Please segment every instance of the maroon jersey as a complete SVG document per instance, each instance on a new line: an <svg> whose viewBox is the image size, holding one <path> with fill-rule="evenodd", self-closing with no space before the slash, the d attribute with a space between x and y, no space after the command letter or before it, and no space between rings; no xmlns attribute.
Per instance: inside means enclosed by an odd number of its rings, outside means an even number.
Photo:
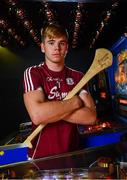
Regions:
<svg viewBox="0 0 127 180"><path fill-rule="evenodd" d="M55 72L49 69L45 63L44 63L37 66L33 66L29 68L28 67L24 73L24 92L27 92L38 89L38 88L42 88L44 92L47 99L51 101L52 100L61 100L65 98L67 96L68 92L72 90L75 85L79 82L83 75L81 72L72 69L65 66L63 70L59 72ZM33 158L37 158L47 156L64 153L67 152L77 150L79 149L79 134L77 130L77 125L72 123L67 122L63 120L61 120L56 122L48 124L46 126L34 140L32 143L33 145L33 149L30 149L29 155L35 157ZM33 125L33 129L37 128L35 127L37 126Z"/></svg>

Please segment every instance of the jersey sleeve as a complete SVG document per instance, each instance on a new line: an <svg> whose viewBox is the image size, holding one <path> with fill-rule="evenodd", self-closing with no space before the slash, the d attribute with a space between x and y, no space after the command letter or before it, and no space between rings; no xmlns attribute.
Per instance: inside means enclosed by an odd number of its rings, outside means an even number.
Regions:
<svg viewBox="0 0 127 180"><path fill-rule="evenodd" d="M41 87L41 78L39 72L36 67L29 67L31 68L27 68L24 72L24 73L23 88L25 93L31 91L35 90Z"/></svg>

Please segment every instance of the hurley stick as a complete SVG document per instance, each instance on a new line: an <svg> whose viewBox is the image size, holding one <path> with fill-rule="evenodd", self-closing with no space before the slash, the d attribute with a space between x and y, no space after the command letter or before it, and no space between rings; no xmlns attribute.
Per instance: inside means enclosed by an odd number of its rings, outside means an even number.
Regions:
<svg viewBox="0 0 127 180"><path fill-rule="evenodd" d="M96 50L94 59L89 69L79 82L68 94L63 100L66 100L72 98L75 94L76 96L76 93L80 91L83 86L93 77L101 71L112 65L112 53L108 50L104 48L100 48ZM37 134L47 125L40 124L27 138L24 142L27 147L32 148L32 144L31 142L36 135L37 137Z"/></svg>

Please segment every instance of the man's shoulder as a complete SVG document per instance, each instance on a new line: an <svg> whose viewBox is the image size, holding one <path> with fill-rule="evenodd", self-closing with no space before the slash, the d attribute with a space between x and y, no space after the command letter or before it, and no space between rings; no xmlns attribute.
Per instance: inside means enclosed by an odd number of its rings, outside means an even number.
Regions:
<svg viewBox="0 0 127 180"><path fill-rule="evenodd" d="M43 68L43 63L41 63L39 64L30 66L25 69L25 71L34 71L39 70L42 66Z"/></svg>
<svg viewBox="0 0 127 180"><path fill-rule="evenodd" d="M75 68L66 67L68 71L69 71L74 74L84 75L83 74L80 70L73 69Z"/></svg>

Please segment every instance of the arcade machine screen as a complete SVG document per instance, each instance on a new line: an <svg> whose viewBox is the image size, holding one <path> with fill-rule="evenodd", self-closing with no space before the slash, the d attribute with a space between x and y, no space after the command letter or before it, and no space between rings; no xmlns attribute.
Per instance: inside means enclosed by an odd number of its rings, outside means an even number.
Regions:
<svg viewBox="0 0 127 180"><path fill-rule="evenodd" d="M125 122L127 122L127 34L123 34L125 35L121 36L119 40L115 43L111 49L113 54L113 66L111 67L109 72L110 88L112 96L113 104L115 113L117 118Z"/></svg>

